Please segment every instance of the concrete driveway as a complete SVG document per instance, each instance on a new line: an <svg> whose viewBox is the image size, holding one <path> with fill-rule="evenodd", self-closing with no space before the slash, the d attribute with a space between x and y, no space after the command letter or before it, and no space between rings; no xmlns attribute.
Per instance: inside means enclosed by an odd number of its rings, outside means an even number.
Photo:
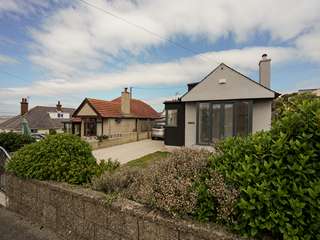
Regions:
<svg viewBox="0 0 320 240"><path fill-rule="evenodd" d="M113 160L117 160L122 164L126 163L132 160L139 158L148 154L153 153L157 151L166 151L163 141L159 141L147 139L148 140L143 140L141 141L124 144L106 148L95 150L93 151L93 155L95 156L97 160L107 160L110 158Z"/></svg>

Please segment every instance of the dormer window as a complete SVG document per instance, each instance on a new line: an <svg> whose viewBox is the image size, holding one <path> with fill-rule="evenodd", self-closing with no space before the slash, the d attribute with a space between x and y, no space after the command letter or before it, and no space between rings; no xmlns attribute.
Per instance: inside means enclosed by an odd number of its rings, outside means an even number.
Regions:
<svg viewBox="0 0 320 240"><path fill-rule="evenodd" d="M49 115L51 119L68 119L70 118L70 114L65 112L49 112Z"/></svg>

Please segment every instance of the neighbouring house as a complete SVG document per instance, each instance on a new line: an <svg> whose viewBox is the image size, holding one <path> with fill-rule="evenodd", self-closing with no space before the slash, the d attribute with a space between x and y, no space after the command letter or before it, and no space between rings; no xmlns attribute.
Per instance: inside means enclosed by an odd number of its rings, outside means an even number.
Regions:
<svg viewBox="0 0 320 240"><path fill-rule="evenodd" d="M320 88L314 88L312 89L302 89L298 90L298 93L311 93L317 95L315 96L320 96Z"/></svg>
<svg viewBox="0 0 320 240"><path fill-rule="evenodd" d="M47 134L53 130L57 132L64 132L64 125L63 121L70 119L75 109L62 107L62 106L59 100L58 103L55 107L43 106L35 106L29 110L29 104L27 98L22 98L20 105L20 114L9 119L5 121L0 124L0 131L5 132L21 132L21 123L23 118L25 118L32 133L40 133Z"/></svg>
<svg viewBox="0 0 320 240"><path fill-rule="evenodd" d="M88 139L93 139L97 137L101 137L105 139L120 138L130 137L132 139L138 140L142 138L140 133L149 132L151 129L153 121L159 118L159 114L148 104L140 100L132 98L126 87L120 97L110 101L88 98L84 99L80 105L75 111L71 120L72 124L72 133ZM149 137L148 133L143 138Z"/></svg>
<svg viewBox="0 0 320 240"><path fill-rule="evenodd" d="M268 130L271 126L272 102L280 94L270 89L270 80L271 60L264 53L259 63L259 70L260 80L257 82L244 75L223 63L222 63L199 82L188 84L188 91L182 97L177 100L165 102L166 117L165 140L165 145L180 146L209 145L226 137L238 135L242 136L262 130Z"/></svg>

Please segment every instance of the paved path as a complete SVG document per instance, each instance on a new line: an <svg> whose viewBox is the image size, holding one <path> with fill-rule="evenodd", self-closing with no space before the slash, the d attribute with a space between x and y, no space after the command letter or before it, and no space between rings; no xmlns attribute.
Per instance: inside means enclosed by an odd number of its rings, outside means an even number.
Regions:
<svg viewBox="0 0 320 240"><path fill-rule="evenodd" d="M113 160L117 160L122 164L126 163L129 161L139 158L148 154L153 153L157 151L166 151L164 145L163 141L159 141L153 140L147 139L149 140L144 140L136 142L129 143L115 146L96 150L93 151L93 155L99 160L103 159L106 160L110 158Z"/></svg>
<svg viewBox="0 0 320 240"><path fill-rule="evenodd" d="M0 239L3 240L59 240L59 238L53 233L47 229L43 228L40 226L32 223L24 219L20 216L0 206Z"/></svg>

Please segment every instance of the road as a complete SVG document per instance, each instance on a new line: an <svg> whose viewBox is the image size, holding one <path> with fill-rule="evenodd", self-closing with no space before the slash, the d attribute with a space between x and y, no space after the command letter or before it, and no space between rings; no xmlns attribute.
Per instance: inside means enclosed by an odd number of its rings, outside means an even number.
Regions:
<svg viewBox="0 0 320 240"><path fill-rule="evenodd" d="M40 226L32 223L24 219L20 216L8 210L1 206L0 207L0 239L3 240L60 240L56 235L47 229Z"/></svg>

